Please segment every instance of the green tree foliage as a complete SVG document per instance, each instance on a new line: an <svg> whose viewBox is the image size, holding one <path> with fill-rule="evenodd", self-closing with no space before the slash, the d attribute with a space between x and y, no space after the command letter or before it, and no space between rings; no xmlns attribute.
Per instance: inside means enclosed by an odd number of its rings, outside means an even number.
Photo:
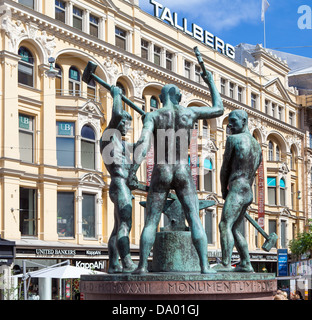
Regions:
<svg viewBox="0 0 312 320"><path fill-rule="evenodd" d="M312 220L310 220L309 228L308 232L299 233L296 238L296 239L291 240L289 244L289 247L292 253L293 254L298 257L303 254L307 254L311 256L312 250Z"/></svg>

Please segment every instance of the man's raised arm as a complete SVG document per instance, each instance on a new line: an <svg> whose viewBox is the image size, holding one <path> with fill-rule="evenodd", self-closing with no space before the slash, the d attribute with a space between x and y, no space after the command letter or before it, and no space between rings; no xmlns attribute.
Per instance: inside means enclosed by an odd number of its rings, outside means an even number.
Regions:
<svg viewBox="0 0 312 320"><path fill-rule="evenodd" d="M203 79L208 86L210 90L212 99L212 107L193 107L191 108L194 112L197 119L207 119L216 118L222 116L224 112L224 108L222 100L214 82L211 72L207 71L205 73L201 73L201 75Z"/></svg>

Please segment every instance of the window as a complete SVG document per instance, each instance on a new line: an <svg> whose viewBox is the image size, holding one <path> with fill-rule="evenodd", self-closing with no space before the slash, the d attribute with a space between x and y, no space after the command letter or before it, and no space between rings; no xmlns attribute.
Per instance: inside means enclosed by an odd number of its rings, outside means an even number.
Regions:
<svg viewBox="0 0 312 320"><path fill-rule="evenodd" d="M268 201L269 205L275 205L277 204L276 199L276 178L274 177L269 177L267 178L268 194Z"/></svg>
<svg viewBox="0 0 312 320"><path fill-rule="evenodd" d="M274 161L274 146L272 142L270 140L269 142L269 155L268 160L270 161Z"/></svg>
<svg viewBox="0 0 312 320"><path fill-rule="evenodd" d="M205 159L204 162L204 190L209 192L213 192L213 167L212 160L210 159Z"/></svg>
<svg viewBox="0 0 312 320"><path fill-rule="evenodd" d="M72 192L58 192L57 195L57 232L59 237L74 237L74 193Z"/></svg>
<svg viewBox="0 0 312 320"><path fill-rule="evenodd" d="M269 234L274 233L278 234L277 233L277 224L276 220L269 220ZM276 242L274 246L275 248L276 246Z"/></svg>
<svg viewBox="0 0 312 320"><path fill-rule="evenodd" d="M312 148L312 135L310 132L309 137L309 148Z"/></svg>
<svg viewBox="0 0 312 320"><path fill-rule="evenodd" d="M94 131L89 125L85 125L82 129L81 134L81 163L83 168L91 169L95 170L95 135Z"/></svg>
<svg viewBox="0 0 312 320"><path fill-rule="evenodd" d="M154 45L154 63L160 66L161 62L161 48L157 46Z"/></svg>
<svg viewBox="0 0 312 320"><path fill-rule="evenodd" d="M234 83L230 82L229 87L230 98L234 99L234 95L235 85Z"/></svg>
<svg viewBox="0 0 312 320"><path fill-rule="evenodd" d="M18 52L18 55L21 56L21 60L18 63L18 83L32 87L34 87L34 60L33 56L30 51L26 48L21 46Z"/></svg>
<svg viewBox="0 0 312 320"><path fill-rule="evenodd" d="M87 89L87 95L88 99L96 100L96 84L94 79L91 79L88 84Z"/></svg>
<svg viewBox="0 0 312 320"><path fill-rule="evenodd" d="M276 146L276 161L280 161L281 159L280 153L280 149L279 146Z"/></svg>
<svg viewBox="0 0 312 320"><path fill-rule="evenodd" d="M294 113L293 112L289 112L289 124L293 126L294 126Z"/></svg>
<svg viewBox="0 0 312 320"><path fill-rule="evenodd" d="M34 0L19 0L18 2L21 4L26 6L32 9L34 9Z"/></svg>
<svg viewBox="0 0 312 320"><path fill-rule="evenodd" d="M95 195L83 193L82 196L83 197L82 204L82 228L83 236L86 238L95 238Z"/></svg>
<svg viewBox="0 0 312 320"><path fill-rule="evenodd" d="M157 110L159 106L158 101L156 97L152 96L150 100L150 106L151 112Z"/></svg>
<svg viewBox="0 0 312 320"><path fill-rule="evenodd" d="M64 23L65 23L66 11L66 6L65 1L59 0L55 0L55 19Z"/></svg>
<svg viewBox="0 0 312 320"><path fill-rule="evenodd" d="M281 206L285 206L286 204L286 184L284 179L280 179L280 204Z"/></svg>
<svg viewBox="0 0 312 320"><path fill-rule="evenodd" d="M286 229L287 225L285 220L284 222L282 219L281 224L281 248L287 248L287 244L286 241L287 243L286 234Z"/></svg>
<svg viewBox="0 0 312 320"><path fill-rule="evenodd" d="M265 100L265 113L268 114L269 112L269 106L270 102L267 100Z"/></svg>
<svg viewBox="0 0 312 320"><path fill-rule="evenodd" d="M195 80L197 83L201 83L202 80L201 75L201 67L199 66L195 66Z"/></svg>
<svg viewBox="0 0 312 320"><path fill-rule="evenodd" d="M80 88L81 84L80 79L80 74L79 70L75 67L71 67L69 70L69 94L73 96L80 96Z"/></svg>
<svg viewBox="0 0 312 320"><path fill-rule="evenodd" d="M71 122L56 122L56 133L57 139L56 137L57 157L57 165L63 167L75 167L75 124Z"/></svg>
<svg viewBox="0 0 312 320"><path fill-rule="evenodd" d="M185 77L189 79L191 79L191 63L189 61L185 61L184 68L185 66Z"/></svg>
<svg viewBox="0 0 312 320"><path fill-rule="evenodd" d="M238 101L241 102L242 102L243 98L243 88L239 86L238 85L237 91L238 89Z"/></svg>
<svg viewBox="0 0 312 320"><path fill-rule="evenodd" d="M276 109L277 105L274 103L272 103L272 117L276 117Z"/></svg>
<svg viewBox="0 0 312 320"><path fill-rule="evenodd" d="M166 52L166 69L171 70L172 70L173 64L173 54L169 52Z"/></svg>
<svg viewBox="0 0 312 320"><path fill-rule="evenodd" d="M213 211L209 210L206 210L205 213L205 230L207 237L208 244L213 244Z"/></svg>
<svg viewBox="0 0 312 320"><path fill-rule="evenodd" d="M282 120L282 114L283 108L279 106L278 109L278 119L281 120Z"/></svg>
<svg viewBox="0 0 312 320"><path fill-rule="evenodd" d="M29 189L20 187L20 231L22 236L37 236L37 191L34 189Z"/></svg>
<svg viewBox="0 0 312 320"><path fill-rule="evenodd" d="M20 160L22 161L32 163L34 162L34 118L27 115L21 114L19 116L19 140Z"/></svg>
<svg viewBox="0 0 312 320"><path fill-rule="evenodd" d="M220 82L221 80L221 93L225 95L226 93L226 80L223 78L221 78Z"/></svg>
<svg viewBox="0 0 312 320"><path fill-rule="evenodd" d="M93 15L91 13L90 16L90 35L97 37L99 36L99 19Z"/></svg>
<svg viewBox="0 0 312 320"><path fill-rule="evenodd" d="M257 95L253 93L251 95L251 107L253 108L257 108Z"/></svg>
<svg viewBox="0 0 312 320"><path fill-rule="evenodd" d="M56 76L55 81L56 95L62 95L62 71L61 67L57 64L56 63L55 68L57 71L58 69L58 74Z"/></svg>
<svg viewBox="0 0 312 320"><path fill-rule="evenodd" d="M292 183L291 186L291 206L292 210L295 210L296 194L295 188L295 184Z"/></svg>
<svg viewBox="0 0 312 320"><path fill-rule="evenodd" d="M141 57L147 60L148 60L148 55L149 45L148 41L141 39Z"/></svg>
<svg viewBox="0 0 312 320"><path fill-rule="evenodd" d="M82 17L83 15L83 11L80 9L74 6L73 9L73 27L78 28L76 29L82 30L83 21Z"/></svg>
<svg viewBox="0 0 312 320"><path fill-rule="evenodd" d="M127 34L126 31L123 30L117 27L115 29L115 36L116 46L124 50L126 50L126 38Z"/></svg>

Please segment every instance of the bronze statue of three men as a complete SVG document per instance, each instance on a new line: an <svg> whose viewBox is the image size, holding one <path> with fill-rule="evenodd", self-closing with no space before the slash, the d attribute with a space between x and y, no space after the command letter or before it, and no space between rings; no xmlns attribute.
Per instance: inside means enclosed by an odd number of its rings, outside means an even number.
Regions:
<svg viewBox="0 0 312 320"><path fill-rule="evenodd" d="M227 139L221 174L222 197L225 201L219 226L221 238L222 263L215 268L211 268L208 261L207 238L199 216L199 206L198 197L188 161L188 149L190 142L191 132L197 120L217 118L224 114L224 106L220 95L215 85L212 74L206 69L199 51L195 47L195 52L202 69L201 76L210 89L212 101L212 107L183 107L179 105L182 96L178 87L172 84L166 85L162 88L160 96L162 107L153 112L148 113L140 112L143 116L143 127L141 136L136 144L130 144L123 139L128 131L132 118L123 108L124 97L121 90L115 86L110 87L101 80L92 74L99 83L109 88L113 99L112 117L103 134L101 145L101 151L104 162L111 178L109 193L111 199L114 204L114 213L115 225L109 240L109 273L128 273L143 274L147 272L148 257L155 241L157 228L170 190L174 190L183 210L190 229L193 243L199 257L201 273L205 274L209 273L233 271L231 265L232 252L235 244L242 260L239 265L234 271L243 272L253 272L249 257L247 242L239 231L239 226L244 217L246 210L253 200L252 186L256 171L262 160L262 153L259 145L249 132L248 125L248 114L242 110L235 110L229 114L229 127L232 134ZM147 215L140 241L140 259L138 267L131 259L129 235L132 223L132 201L133 197L131 190L138 189L138 181L136 173L150 149L152 139L154 143L154 166L146 203Z"/></svg>

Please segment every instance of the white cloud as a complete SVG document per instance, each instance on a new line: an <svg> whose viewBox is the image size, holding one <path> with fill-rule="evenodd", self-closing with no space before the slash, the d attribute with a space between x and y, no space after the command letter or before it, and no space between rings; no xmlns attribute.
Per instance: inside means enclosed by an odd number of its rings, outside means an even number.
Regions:
<svg viewBox="0 0 312 320"><path fill-rule="evenodd" d="M204 28L208 28L213 31L219 31L229 29L237 26L243 22L251 23L260 22L261 8L261 0L179 0L158 0L158 2L167 7L173 12L177 12L180 20L183 17L187 17ZM154 7L149 0L140 0L140 5L143 10L150 12L152 11Z"/></svg>

